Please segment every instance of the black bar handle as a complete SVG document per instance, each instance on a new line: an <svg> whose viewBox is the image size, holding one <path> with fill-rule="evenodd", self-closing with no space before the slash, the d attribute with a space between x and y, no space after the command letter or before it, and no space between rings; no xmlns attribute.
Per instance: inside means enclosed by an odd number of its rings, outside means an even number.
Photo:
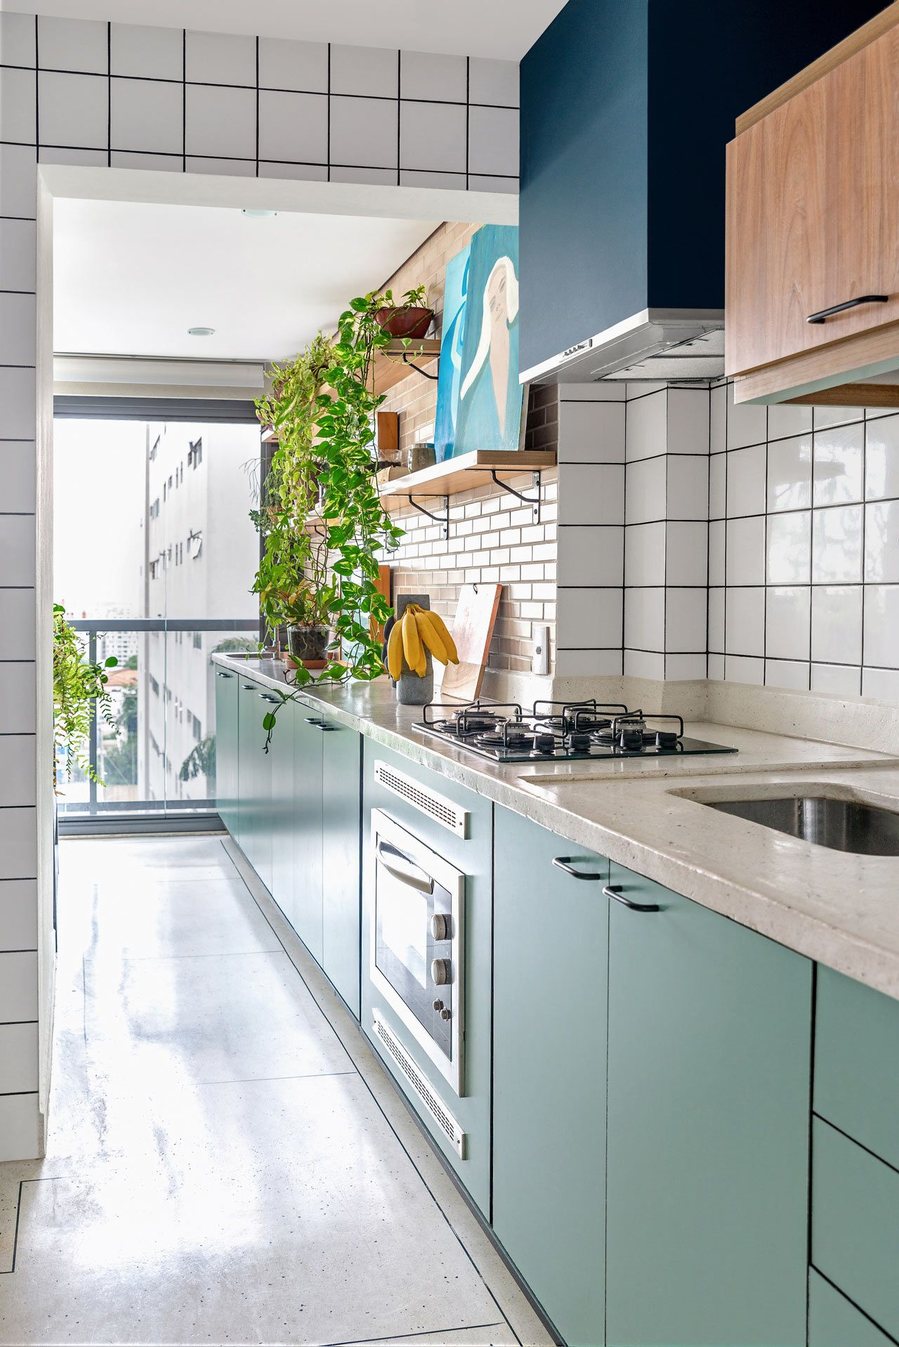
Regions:
<svg viewBox="0 0 899 1347"><path fill-rule="evenodd" d="M217 670L217 677L226 679L230 679L235 676L231 673L221 670Z"/></svg>
<svg viewBox="0 0 899 1347"><path fill-rule="evenodd" d="M603 888L603 895L619 903L632 910L646 913L657 912L662 910L659 904L648 904L636 902L625 895L620 886L608 885Z"/></svg>
<svg viewBox="0 0 899 1347"><path fill-rule="evenodd" d="M552 866L558 868L577 880L590 881L602 881L602 876L598 874L589 873L577 870L572 866L573 857L563 856L552 858Z"/></svg>
<svg viewBox="0 0 899 1347"><path fill-rule="evenodd" d="M314 717L305 717L304 722L317 728L322 728L323 722L320 718Z"/></svg>
<svg viewBox="0 0 899 1347"><path fill-rule="evenodd" d="M249 691L256 691L257 689L256 685L252 684L242 684L242 689Z"/></svg>
<svg viewBox="0 0 899 1347"><path fill-rule="evenodd" d="M856 297L847 301L816 312L807 317L807 323L812 324L822 324L830 317L850 309L869 303L887 303L891 296L880 294L869 294Z"/></svg>
<svg viewBox="0 0 899 1347"><path fill-rule="evenodd" d="M279 704L282 699L278 697L260 691L257 695L262 699L270 703Z"/></svg>

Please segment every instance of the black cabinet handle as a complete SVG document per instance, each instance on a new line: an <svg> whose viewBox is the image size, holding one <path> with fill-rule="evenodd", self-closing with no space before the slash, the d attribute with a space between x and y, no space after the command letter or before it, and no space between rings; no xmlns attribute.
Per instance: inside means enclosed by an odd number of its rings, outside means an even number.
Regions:
<svg viewBox="0 0 899 1347"><path fill-rule="evenodd" d="M567 857L556 857L552 859L552 865L568 874L575 879L587 881L602 881L602 875L584 872L575 869L571 863L574 858L565 856Z"/></svg>
<svg viewBox="0 0 899 1347"><path fill-rule="evenodd" d="M844 302L816 312L807 317L807 323L812 324L823 324L828 318L837 314L868 303L888 303L890 296L879 294L869 294L860 296Z"/></svg>
<svg viewBox="0 0 899 1347"><path fill-rule="evenodd" d="M242 684L242 690L251 691L256 691L256 685L252 684Z"/></svg>
<svg viewBox="0 0 899 1347"><path fill-rule="evenodd" d="M659 904L648 904L636 902L625 895L620 886L607 885L602 889L603 895L620 903L631 910L648 913L662 911Z"/></svg>
<svg viewBox="0 0 899 1347"><path fill-rule="evenodd" d="M323 723L320 718L314 717L305 717L304 722L317 728L322 728Z"/></svg>
<svg viewBox="0 0 899 1347"><path fill-rule="evenodd" d="M260 691L257 695L263 700L267 701L267 702L276 704L280 703L281 699L275 696Z"/></svg>
<svg viewBox="0 0 899 1347"><path fill-rule="evenodd" d="M231 679L234 675L226 671L218 670L217 673L217 677L227 679Z"/></svg>

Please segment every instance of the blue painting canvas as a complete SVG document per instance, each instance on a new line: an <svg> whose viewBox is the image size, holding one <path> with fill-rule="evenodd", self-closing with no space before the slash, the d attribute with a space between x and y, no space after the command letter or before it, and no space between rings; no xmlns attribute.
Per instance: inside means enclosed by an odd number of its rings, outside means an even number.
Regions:
<svg viewBox="0 0 899 1347"><path fill-rule="evenodd" d="M462 251L449 261L446 268L443 318L435 427L435 455L438 462L453 456L455 448L457 419L462 378L463 340L464 336L470 255L469 244Z"/></svg>
<svg viewBox="0 0 899 1347"><path fill-rule="evenodd" d="M455 456L474 450L517 450L520 446L524 390L519 382L519 326L518 227L488 225L479 230L471 240L467 276L467 291L454 451Z"/></svg>

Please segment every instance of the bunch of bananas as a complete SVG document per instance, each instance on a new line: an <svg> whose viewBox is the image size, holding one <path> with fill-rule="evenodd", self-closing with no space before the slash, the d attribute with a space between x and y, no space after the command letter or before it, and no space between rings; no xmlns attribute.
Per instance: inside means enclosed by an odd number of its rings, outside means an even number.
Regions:
<svg viewBox="0 0 899 1347"><path fill-rule="evenodd" d="M427 670L427 651L443 664L459 662L456 646L450 633L440 616L415 604L410 604L392 625L387 642L387 666L390 675L396 682L405 668L423 678Z"/></svg>

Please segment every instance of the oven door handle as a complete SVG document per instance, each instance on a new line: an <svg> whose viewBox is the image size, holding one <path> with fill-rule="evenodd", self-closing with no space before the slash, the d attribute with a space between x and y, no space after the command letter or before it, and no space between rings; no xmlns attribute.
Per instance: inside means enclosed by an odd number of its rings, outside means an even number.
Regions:
<svg viewBox="0 0 899 1347"><path fill-rule="evenodd" d="M404 884L420 892L430 895L434 893L434 880L418 867L401 851L390 843L379 838L377 850L377 859L392 876ZM387 857L395 858L401 861L409 870L399 868L392 864Z"/></svg>

